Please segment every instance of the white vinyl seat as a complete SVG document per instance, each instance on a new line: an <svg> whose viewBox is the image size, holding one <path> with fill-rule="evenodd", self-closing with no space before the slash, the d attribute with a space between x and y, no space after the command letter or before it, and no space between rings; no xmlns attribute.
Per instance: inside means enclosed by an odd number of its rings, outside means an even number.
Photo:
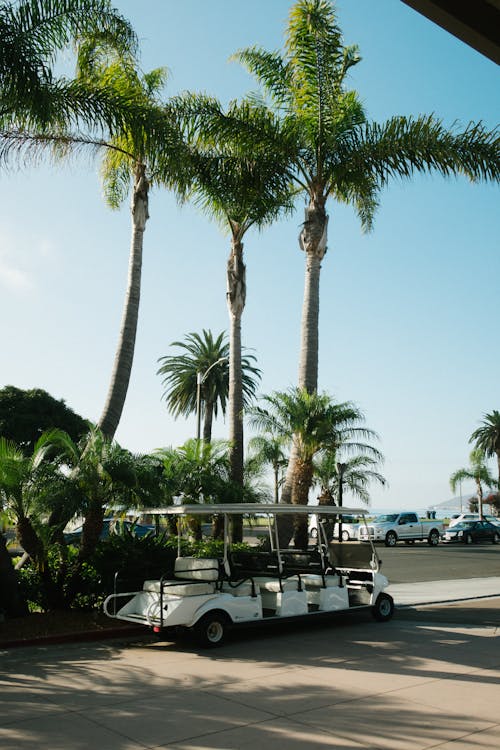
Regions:
<svg viewBox="0 0 500 750"><path fill-rule="evenodd" d="M307 588L314 588L321 587L323 588L336 587L340 585L340 577L337 575L325 575L324 577L318 574L301 574L300 577L303 585Z"/></svg>
<svg viewBox="0 0 500 750"><path fill-rule="evenodd" d="M224 593L229 593L233 595L238 597L245 596L252 596L252 585L250 581L244 581L239 583L235 585L232 585L226 581L222 583L221 591Z"/></svg>
<svg viewBox="0 0 500 750"><path fill-rule="evenodd" d="M215 584L208 582L187 582L183 583L179 581L169 581L149 580L144 582L143 590L149 592L160 593L163 584L163 595L189 596L204 595L215 593Z"/></svg>

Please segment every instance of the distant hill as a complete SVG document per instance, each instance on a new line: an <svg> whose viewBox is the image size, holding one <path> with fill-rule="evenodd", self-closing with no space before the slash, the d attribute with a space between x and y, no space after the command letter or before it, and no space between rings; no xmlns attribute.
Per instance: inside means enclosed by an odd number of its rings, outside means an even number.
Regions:
<svg viewBox="0 0 500 750"><path fill-rule="evenodd" d="M461 497L455 497L432 506L436 511L441 511L460 512L469 510L469 501L477 498L475 494L468 494Z"/></svg>

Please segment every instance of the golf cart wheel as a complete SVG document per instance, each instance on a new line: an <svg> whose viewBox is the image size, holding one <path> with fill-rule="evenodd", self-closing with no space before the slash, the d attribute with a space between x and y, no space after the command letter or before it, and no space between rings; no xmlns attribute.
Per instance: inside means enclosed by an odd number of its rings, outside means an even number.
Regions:
<svg viewBox="0 0 500 750"><path fill-rule="evenodd" d="M203 648L215 648L221 646L225 642L230 625L230 621L228 617L224 612L218 611L214 611L206 614L194 625L192 629L196 642Z"/></svg>
<svg viewBox="0 0 500 750"><path fill-rule="evenodd" d="M429 533L428 540L428 544L431 546L437 546L439 543L440 538L439 533L437 530L433 530Z"/></svg>
<svg viewBox="0 0 500 750"><path fill-rule="evenodd" d="M387 621L392 618L394 611L394 603L393 598L389 595L384 593L380 593L376 600L376 601L372 608L372 614L375 619L380 622Z"/></svg>
<svg viewBox="0 0 500 750"><path fill-rule="evenodd" d="M473 542L473 540L470 534L467 534L464 540L466 544L472 544Z"/></svg>
<svg viewBox="0 0 500 750"><path fill-rule="evenodd" d="M311 538L316 539L318 536L318 532L317 528L313 527L312 529L311 527L310 534Z"/></svg>
<svg viewBox="0 0 500 750"><path fill-rule="evenodd" d="M393 531L388 531L385 538L385 546L388 547L392 547L396 546L397 542L397 536L395 532Z"/></svg>

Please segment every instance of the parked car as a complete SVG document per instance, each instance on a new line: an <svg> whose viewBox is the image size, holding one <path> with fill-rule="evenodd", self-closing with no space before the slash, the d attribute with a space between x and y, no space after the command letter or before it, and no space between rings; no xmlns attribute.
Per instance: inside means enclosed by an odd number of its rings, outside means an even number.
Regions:
<svg viewBox="0 0 500 750"><path fill-rule="evenodd" d="M342 540L345 541L357 540L360 526L362 522L361 519L355 516L345 515L342 519ZM309 526L309 535L314 539L316 539L318 535L318 527L319 519L317 514L313 514L310 519ZM333 538L338 539L339 524L335 523L333 531Z"/></svg>
<svg viewBox="0 0 500 750"><path fill-rule="evenodd" d="M435 520L420 521L417 513L413 512L385 514L378 517L366 526L362 525L359 531L359 541L366 541L371 540L375 542L380 541L384 542L386 546L393 547L400 541L410 544L417 540L425 541L433 547L439 543L440 535L443 530L443 524Z"/></svg>
<svg viewBox="0 0 500 750"><path fill-rule="evenodd" d="M460 523L446 529L443 534L443 541L449 543L454 542L468 544L479 542L491 542L495 544L500 541L500 528L496 526L488 521L474 520L468 520Z"/></svg>
<svg viewBox="0 0 500 750"><path fill-rule="evenodd" d="M474 521L481 520L479 513L467 512L469 513L463 513L452 516L449 523L448 528L450 528L465 521ZM500 518L491 515L483 514L483 519L491 523L496 526L500 527Z"/></svg>
<svg viewBox="0 0 500 750"><path fill-rule="evenodd" d="M119 533L123 531L127 531L138 537L142 537L147 534L155 532L155 526L138 524L127 520L113 519L104 519L103 528L100 537L101 540L109 538L110 534ZM64 538L67 543L79 545L82 536L83 524L72 531L64 533Z"/></svg>

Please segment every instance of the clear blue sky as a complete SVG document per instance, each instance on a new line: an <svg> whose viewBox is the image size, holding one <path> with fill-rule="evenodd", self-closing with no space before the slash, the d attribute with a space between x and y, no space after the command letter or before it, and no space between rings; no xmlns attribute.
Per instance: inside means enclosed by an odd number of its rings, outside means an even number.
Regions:
<svg viewBox="0 0 500 750"><path fill-rule="evenodd" d="M449 474L468 463L468 438L486 412L500 408L500 355L497 342L500 263L499 188L428 176L390 185L384 192L372 234L363 235L353 211L331 203L329 245L322 272L320 323L320 387L340 400L352 400L365 412L367 424L379 433L389 489L372 491L373 508L423 508L450 498ZM126 282L130 226L128 204L119 212L110 211L102 200L98 164L82 158L63 168L38 167L19 173L3 173L0 231L0 314L3 321L0 373L0 387L10 383L22 388L42 387L88 419L98 420L105 400L117 340ZM174 421L161 401L162 385L156 373L158 357L171 352L169 344L189 332L209 328L216 333L229 327L225 302L225 264L229 243L216 226L190 206L179 208L167 192L154 193L146 232L141 310L133 374L117 440L130 450L146 452L165 445L178 445L195 433L195 419ZM359 91L371 119L380 121L395 114L436 113L448 123L482 119L491 129L500 121L499 67L396 0L343 0L336 4L346 43L358 43L364 61L352 73L352 86ZM209 92L224 100L239 97L256 86L229 56L239 48L255 44L271 49L280 48L291 0L182 0L118 0L115 4L132 21L141 40L143 69L166 66L171 70L167 96L186 89ZM249 293L243 323L243 344L254 349L263 372L262 393L296 385L304 263L297 241L301 211L262 233L248 235L245 245ZM228 436L222 420L215 428L216 437Z"/></svg>

